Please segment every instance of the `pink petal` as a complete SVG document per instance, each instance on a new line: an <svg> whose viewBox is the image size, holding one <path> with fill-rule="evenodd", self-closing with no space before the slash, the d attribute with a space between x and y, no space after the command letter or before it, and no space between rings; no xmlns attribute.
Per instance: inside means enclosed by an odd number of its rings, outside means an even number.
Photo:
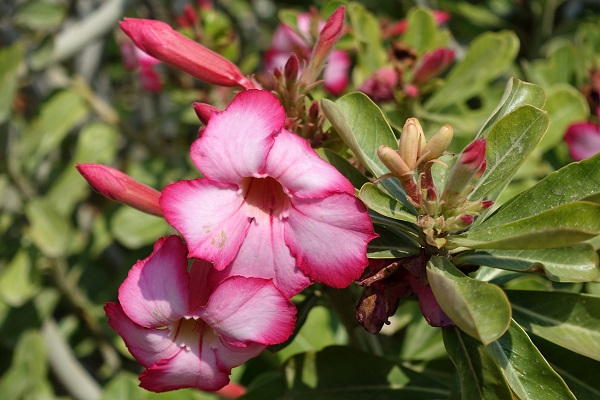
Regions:
<svg viewBox="0 0 600 400"><path fill-rule="evenodd" d="M312 198L321 198L333 193L345 192L354 195L354 188L350 181L340 174L337 169L320 158L304 139L283 129L275 138L275 141L267 159L266 170L267 174L277 180L293 197Z"/></svg>
<svg viewBox="0 0 600 400"><path fill-rule="evenodd" d="M570 125L564 137L564 139L568 146L571 157L573 160L578 161L588 158L600 152L600 125L588 122L581 122Z"/></svg>
<svg viewBox="0 0 600 400"><path fill-rule="evenodd" d="M168 186L163 190L160 202L167 222L177 229L186 240L190 257L201 258L215 263L215 268L220 270L226 267L236 255L249 227L250 220L240 209L243 203L243 198L238 194L236 189L228 185L222 184L205 179L179 181Z"/></svg>
<svg viewBox="0 0 600 400"><path fill-rule="evenodd" d="M284 342L291 334L295 324L295 307L283 293L275 287L271 281L263 279L234 276L223 281L211 295L201 315L202 319L218 333L238 342L255 342L267 345Z"/></svg>
<svg viewBox="0 0 600 400"><path fill-rule="evenodd" d="M212 283L211 278L218 271L213 268L213 264L203 259L194 259L189 271L190 279L189 285L190 301L190 309L187 316L190 317L198 318L200 309L204 306L213 290L220 281L215 284Z"/></svg>
<svg viewBox="0 0 600 400"><path fill-rule="evenodd" d="M349 83L349 72L351 61L347 53L341 50L334 50L330 54L323 73L324 85L325 89L336 96L341 94Z"/></svg>
<svg viewBox="0 0 600 400"><path fill-rule="evenodd" d="M215 391L226 385L229 381L229 371L218 367L217 352L214 348L214 343L218 341L213 332L208 329L195 343L191 343L187 348L183 346L175 356L160 361L143 372L140 377L140 386L150 391L161 392L185 388L196 388L207 391Z"/></svg>
<svg viewBox="0 0 600 400"><path fill-rule="evenodd" d="M231 369L241 365L260 354L267 346L254 342L230 344L222 336L220 341L214 341L211 347L214 348L217 355L217 361L220 369L229 373Z"/></svg>
<svg viewBox="0 0 600 400"><path fill-rule="evenodd" d="M337 288L346 287L353 281L359 278L368 263L366 256L366 248L369 241L377 236L374 232L372 224L365 207L359 200L352 195L345 193L341 193L317 200L308 200L296 199L293 204L293 208L289 213L285 230L285 239L297 264L311 279Z"/></svg>
<svg viewBox="0 0 600 400"><path fill-rule="evenodd" d="M222 271L211 275L213 286L229 276L240 276L272 279L275 286L284 293L286 297L291 298L311 284L310 280L295 264L295 260L290 253L284 239L284 223L274 218L269 224L259 224L256 220L251 224L250 228L237 256L230 265Z"/></svg>
<svg viewBox="0 0 600 400"><path fill-rule="evenodd" d="M266 158L273 142L273 135L282 128L286 118L285 112L278 99L268 91L256 90L248 90L238 94L223 112L212 114L202 137L194 142L191 148L191 159L206 178L225 183L238 184L244 177L258 176L262 175Z"/></svg>
<svg viewBox="0 0 600 400"><path fill-rule="evenodd" d="M145 259L137 262L129 272L128 276L119 288L119 299L125 313L136 323L144 327L155 328L165 326L181 318L188 310L188 287L189 277L187 269L186 247L178 236L171 236L159 239L155 244L153 253Z"/></svg>
<svg viewBox="0 0 600 400"><path fill-rule="evenodd" d="M178 352L180 348L169 338L169 329L150 329L142 327L134 323L123 311L120 305L117 303L108 302L104 308L105 312L109 319L108 323L123 339L128 349L135 359L145 367L149 367L162 359L169 358Z"/></svg>

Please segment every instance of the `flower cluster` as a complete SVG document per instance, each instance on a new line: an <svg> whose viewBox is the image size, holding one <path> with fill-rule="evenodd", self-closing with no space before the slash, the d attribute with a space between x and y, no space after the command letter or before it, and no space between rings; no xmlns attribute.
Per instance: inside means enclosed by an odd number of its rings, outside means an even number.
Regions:
<svg viewBox="0 0 600 400"><path fill-rule="evenodd" d="M141 387L158 392L187 387L215 391L227 384L230 370L260 353L266 346L283 342L291 335L295 324L295 308L289 299L316 281L337 288L345 287L360 277L368 262L366 255L367 243L376 236L365 206L356 196L354 186L332 166L320 158L305 139L286 129L287 111L273 93L259 89L230 62L157 21L127 19L120 25L139 47L154 57L212 84L244 88L223 111L206 104L193 104L198 116L206 125L191 147L191 159L202 174L201 178L174 182L158 192L109 167L96 164L81 164L76 167L94 189L108 197L148 213L164 217L185 239L175 236L159 238L150 256L134 265L119 290L119 303L107 303L106 310L111 325L123 338L132 354L146 369L140 377ZM328 53L333 43L326 43Z"/></svg>

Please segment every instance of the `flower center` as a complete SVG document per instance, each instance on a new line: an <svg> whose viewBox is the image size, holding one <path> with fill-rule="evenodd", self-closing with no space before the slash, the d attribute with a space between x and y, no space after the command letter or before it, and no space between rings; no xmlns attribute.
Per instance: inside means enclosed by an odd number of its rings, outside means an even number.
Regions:
<svg viewBox="0 0 600 400"><path fill-rule="evenodd" d="M289 196L285 192L281 184L275 179L270 177L260 178L251 177L245 178L242 182L241 188L244 199L247 214L259 223L264 221L268 222L271 217L278 218L285 218L291 204Z"/></svg>
<svg viewBox="0 0 600 400"><path fill-rule="evenodd" d="M188 350L190 350L191 346L198 343L200 336L202 336L207 328L210 329L203 320L187 319L183 318L178 321L173 323L170 335L174 335L173 340L179 347L184 347Z"/></svg>

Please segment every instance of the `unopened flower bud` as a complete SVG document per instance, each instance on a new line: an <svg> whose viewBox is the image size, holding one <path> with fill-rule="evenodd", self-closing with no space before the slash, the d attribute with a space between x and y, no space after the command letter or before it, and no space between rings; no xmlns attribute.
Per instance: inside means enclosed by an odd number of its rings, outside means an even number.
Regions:
<svg viewBox="0 0 600 400"><path fill-rule="evenodd" d="M212 114L221 110L211 105L204 103L194 102L193 105L194 110L197 116L202 123L206 125L208 122Z"/></svg>
<svg viewBox="0 0 600 400"><path fill-rule="evenodd" d="M483 200L482 202L481 200L481 205L482 209L486 209L490 207L494 204L494 201L492 200Z"/></svg>
<svg viewBox="0 0 600 400"><path fill-rule="evenodd" d="M469 144L459 156L449 175L446 186L441 198L445 201L446 207L453 207L458 201L460 196L469 193L464 193L471 183L477 176L484 167L486 148L486 142L484 138L479 138Z"/></svg>
<svg viewBox="0 0 600 400"><path fill-rule="evenodd" d="M299 67L299 63L298 58L295 53L292 53L286 63L284 69L284 74L285 78L288 83L296 82L298 75Z"/></svg>
<svg viewBox="0 0 600 400"><path fill-rule="evenodd" d="M446 124L428 141L423 149L419 154L419 158L421 159L421 162L427 162L438 158L443 155L447 148L450 144L452 140L453 136L453 129L450 125Z"/></svg>
<svg viewBox="0 0 600 400"><path fill-rule="evenodd" d="M163 216L162 211L159 204L160 192L141 183L118 170L99 164L79 164L75 166L79 172L88 182L94 190L108 198L127 205L146 213L158 216Z"/></svg>
<svg viewBox="0 0 600 400"><path fill-rule="evenodd" d="M412 179L412 171L397 152L391 148L382 144L378 149L377 152L379 158L382 162L390 171L394 176L401 180Z"/></svg>
<svg viewBox="0 0 600 400"><path fill-rule="evenodd" d="M420 58L413 71L412 83L416 85L422 85L438 75L454 61L454 50L441 48L425 54Z"/></svg>
<svg viewBox="0 0 600 400"><path fill-rule="evenodd" d="M421 147L425 145L425 139L424 134L419 122L416 118L409 118L406 122L402 130L399 141L399 154L406 164L411 170L415 169L418 157Z"/></svg>
<svg viewBox="0 0 600 400"><path fill-rule="evenodd" d="M469 214L463 214L459 216L460 219L465 226L467 226L471 225L474 221L474 216Z"/></svg>

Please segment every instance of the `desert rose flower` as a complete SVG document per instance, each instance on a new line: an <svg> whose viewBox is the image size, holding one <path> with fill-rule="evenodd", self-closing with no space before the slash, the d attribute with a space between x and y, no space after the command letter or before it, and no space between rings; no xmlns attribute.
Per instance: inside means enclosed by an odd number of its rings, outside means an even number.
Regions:
<svg viewBox="0 0 600 400"><path fill-rule="evenodd" d="M588 158L600 152L600 125L589 122L581 122L570 125L564 137L564 139L567 144L571 158L575 161L580 161L586 158Z"/></svg>
<svg viewBox="0 0 600 400"><path fill-rule="evenodd" d="M289 297L316 281L335 287L345 287L360 276L367 263L365 254L367 243L376 236L365 206L354 196L354 186L332 166L321 159L310 147L306 141L283 128L286 116L283 108L275 96L266 91L250 90L238 94L225 111L212 113L202 136L193 143L190 156L204 178L175 182L163 190L160 202L166 220L186 238L190 256L214 262L214 267L225 274L257 277L271 279Z"/></svg>
<svg viewBox="0 0 600 400"><path fill-rule="evenodd" d="M107 303L105 309L111 327L122 337L130 352L145 368L140 377L140 386L148 390L160 392L190 387L208 391L218 390L228 384L231 369L258 355L268 345L284 342L292 334L295 322L295 307L269 280L236 276L229 277L215 285L210 283L209 275L214 271L210 263L197 259L188 271L187 249L178 236L171 236L157 240L152 255L136 263L119 289L119 303Z"/></svg>

